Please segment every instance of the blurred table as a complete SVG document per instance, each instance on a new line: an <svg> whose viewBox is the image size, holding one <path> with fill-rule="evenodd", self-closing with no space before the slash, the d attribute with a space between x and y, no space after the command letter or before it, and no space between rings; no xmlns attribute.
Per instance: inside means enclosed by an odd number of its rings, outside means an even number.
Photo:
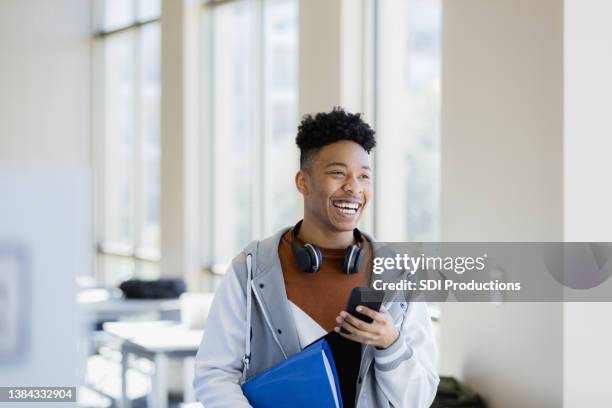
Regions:
<svg viewBox="0 0 612 408"><path fill-rule="evenodd" d="M202 330L191 330L173 321L155 321L153 322L113 322L105 323L103 327L104 331L118 338L122 343L121 349L122 355L121 382L121 408L127 408L131 405L127 395L127 380L128 358L130 354L147 359L153 362L155 366L155 370L152 380L152 388L148 398L147 404L149 408L168 408L168 384L167 380L168 358L182 359L195 357L200 344L203 332ZM193 398L193 387L192 383L193 373L184 380L184 399L188 401Z"/></svg>
<svg viewBox="0 0 612 408"><path fill-rule="evenodd" d="M126 317L147 314L154 314L159 317L170 314L180 315L180 303L179 299L126 299L113 296L111 290L98 288L96 289L87 289L79 292L77 300L79 305L85 313L88 318L93 321L100 321L117 320Z"/></svg>

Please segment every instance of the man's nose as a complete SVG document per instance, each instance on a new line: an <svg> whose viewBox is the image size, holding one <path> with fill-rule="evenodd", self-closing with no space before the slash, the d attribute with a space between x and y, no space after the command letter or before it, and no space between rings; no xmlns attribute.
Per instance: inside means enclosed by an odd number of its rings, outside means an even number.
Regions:
<svg viewBox="0 0 612 408"><path fill-rule="evenodd" d="M361 184L357 178L355 177L351 177L344 186L344 191L348 193L350 191L353 195L357 195L362 193L363 192L363 188Z"/></svg>

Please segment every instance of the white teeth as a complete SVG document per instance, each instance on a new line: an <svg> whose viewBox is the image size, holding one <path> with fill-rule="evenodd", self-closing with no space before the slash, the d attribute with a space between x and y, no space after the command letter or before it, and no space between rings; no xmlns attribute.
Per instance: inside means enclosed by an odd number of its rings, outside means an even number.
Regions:
<svg viewBox="0 0 612 408"><path fill-rule="evenodd" d="M336 202L335 201L334 206L341 208L346 208L354 210L357 210L359 206L359 204L350 202Z"/></svg>

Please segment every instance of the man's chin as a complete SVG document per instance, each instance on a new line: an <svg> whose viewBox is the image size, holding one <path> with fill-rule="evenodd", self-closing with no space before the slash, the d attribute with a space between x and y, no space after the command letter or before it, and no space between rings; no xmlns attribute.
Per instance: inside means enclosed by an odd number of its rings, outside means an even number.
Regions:
<svg viewBox="0 0 612 408"><path fill-rule="evenodd" d="M356 228L358 227L359 222L359 218L358 218L354 221L345 221L331 220L330 224L335 232L348 232L352 231Z"/></svg>
<svg viewBox="0 0 612 408"><path fill-rule="evenodd" d="M338 214L336 208L331 208L328 214L328 220L329 224L335 232L343 232L352 231L359 226L359 222L362 214L360 210L356 214L349 217Z"/></svg>

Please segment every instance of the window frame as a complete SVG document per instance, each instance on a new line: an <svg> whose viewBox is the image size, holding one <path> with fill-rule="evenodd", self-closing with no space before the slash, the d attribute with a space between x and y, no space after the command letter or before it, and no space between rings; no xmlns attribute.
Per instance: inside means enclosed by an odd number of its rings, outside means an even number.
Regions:
<svg viewBox="0 0 612 408"><path fill-rule="evenodd" d="M253 8L253 57L252 62L254 69L253 76L253 95L254 109L247 114L252 115L254 132L252 143L253 147L249 159L257 165L250 188L251 201L250 206L251 236L258 237L268 233L266 229L268 218L265 203L267 195L265 179L267 172L265 161L267 157L266 144L271 136L265 122L267 95L266 84L265 15L266 0L203 0L200 22L200 38L202 43L199 63L203 79L200 86L200 115L203 125L200 131L200 153L202 158L199 169L200 181L200 248L200 261L202 271L216 275L223 275L229 264L214 261L214 244L215 230L213 221L215 214L213 195L215 191L215 180L214 175L218 159L213 155L215 139L214 131L215 123L214 107L215 93L212 84L215 78L214 65L211 61L214 54L215 24L213 13L217 7L240 1L251 3ZM296 92L299 92L299 83L296 83Z"/></svg>
<svg viewBox="0 0 612 408"><path fill-rule="evenodd" d="M103 23L105 17L104 0L94 1L92 24L93 28L92 43L92 127L93 143L92 155L94 175L93 204L95 223L96 260L95 275L96 281L102 284L113 284L115 277L106 270L105 261L111 259L132 261L134 270L133 278L141 277L143 269L148 265L159 266L161 258L161 249L148 248L143 245L142 229L145 210L145 190L143 185L144 173L143 167L145 163L142 156L143 148L146 142L144 129L142 91L144 84L142 76L143 65L141 48L144 28L159 23L161 33L161 17L139 19L139 0L131 0L133 17L131 23L106 30ZM133 51L132 56L134 87L134 131L133 162L131 168L133 200L130 210L133 226L132 244L117 243L107 239L107 230L105 201L106 195L106 143L107 139L106 126L105 91L106 87L105 66L105 41L116 36L132 31Z"/></svg>
<svg viewBox="0 0 612 408"><path fill-rule="evenodd" d="M382 0L370 0L371 4L369 8L368 24L370 25L368 38L371 43L366 42L367 52L371 74L366 76L366 80L371 90L366 98L366 104L372 113L372 124L374 128L378 130L381 120L381 95L380 79L381 75L380 62L380 47L381 35L380 31L382 27L380 5ZM373 175L375 197L382 197L385 191L384 182L381 182L382 177L380 169L376 167L377 159L381 161L379 148L374 148L373 159L373 166L374 170ZM382 237L384 229L381 214L381 207L380 200L375 200L372 215L372 219L373 229L376 236ZM438 193L438 200L437 219L435 223L437 226L431 232L437 241L440 237L440 197ZM378 135L377 146L387 143L385 135ZM440 191L440 184L441 168L438 168L438 192ZM443 13L444 4L442 0L437 0L440 2L441 12ZM441 104L438 113L441 115ZM439 119L439 126L441 126L441 117ZM442 151L440 147L438 154Z"/></svg>

